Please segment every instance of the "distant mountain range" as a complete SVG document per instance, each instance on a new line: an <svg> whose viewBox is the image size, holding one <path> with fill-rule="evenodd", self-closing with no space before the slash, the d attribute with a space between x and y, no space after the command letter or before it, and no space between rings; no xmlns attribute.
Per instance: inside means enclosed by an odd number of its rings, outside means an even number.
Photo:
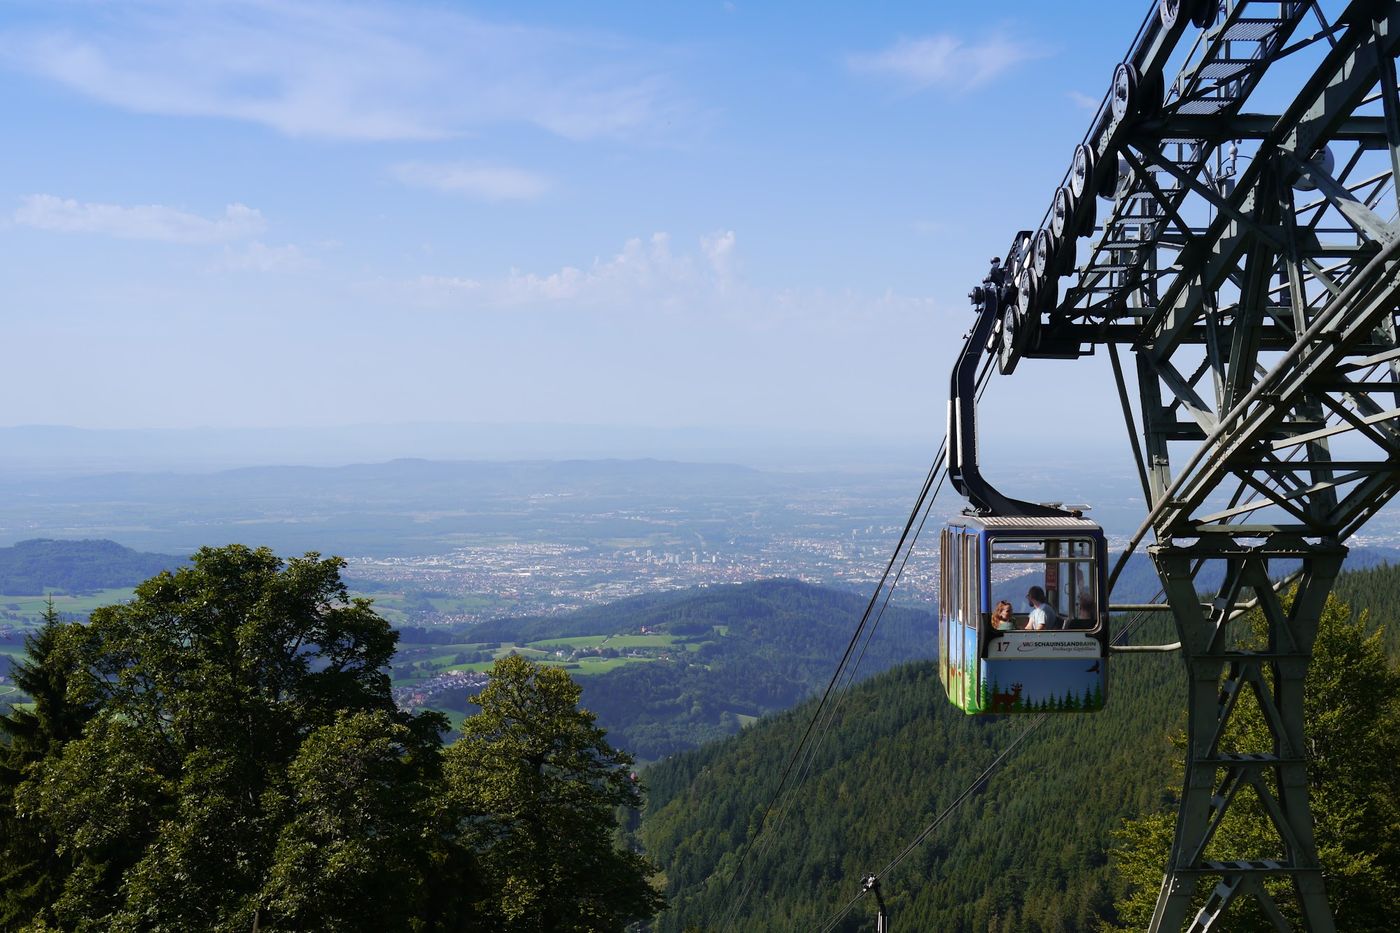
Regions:
<svg viewBox="0 0 1400 933"><path fill-rule="evenodd" d="M655 428L600 425L449 423L402 423L301 427L142 429L89 429L58 425L0 426L0 473L45 475L124 471L207 471L262 464L334 465L405 457L456 460L658 458L802 468L861 467L919 464L931 458L937 437L928 446L915 440L749 428Z"/></svg>
<svg viewBox="0 0 1400 933"><path fill-rule="evenodd" d="M792 504L834 502L841 508L822 513L860 527L894 523L905 511L905 490L915 486L918 475L767 471L734 464L651 460L446 461L401 459L341 466L259 466L209 472L137 472L37 475L0 472L0 529L26 529L32 537L112 538L140 548L179 554L233 541L270 546L284 554L308 551L348 555L398 556L446 553L471 539L566 543L646 539L658 533L680 535L693 546L695 534L770 533L800 518Z"/></svg>
<svg viewBox="0 0 1400 933"><path fill-rule="evenodd" d="M19 488L34 494L50 494L64 501L104 500L113 497L138 499L164 497L199 501L254 498L305 501L308 496L317 501L390 501L442 505L445 501L503 496L519 497L587 493L650 495L669 492L726 494L735 490L764 491L788 487L795 482L790 474L772 473L738 465L650 460L443 461L399 458L393 461L335 466L255 466L208 472L121 472L49 478L0 479L0 488Z"/></svg>

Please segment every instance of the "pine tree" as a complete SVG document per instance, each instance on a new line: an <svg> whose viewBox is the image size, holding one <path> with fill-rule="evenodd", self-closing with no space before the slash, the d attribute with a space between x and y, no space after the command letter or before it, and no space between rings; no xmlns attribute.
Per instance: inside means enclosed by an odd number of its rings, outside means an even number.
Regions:
<svg viewBox="0 0 1400 933"><path fill-rule="evenodd" d="M15 791L45 757L58 753L65 743L77 737L92 714L92 706L70 702L67 694L72 671L71 656L62 645L67 626L61 622L50 597L42 616L40 628L25 639L27 658L11 669L15 685L32 700L32 709L13 707L7 715L0 715L0 734L5 740L0 749L0 929L12 929L40 914L54 900L70 868L70 861L59 853L58 839L51 824L39 814L15 812Z"/></svg>
<svg viewBox="0 0 1400 933"><path fill-rule="evenodd" d="M1338 930L1369 931L1388 928L1400 905L1400 768L1400 673L1385 656L1382 633L1370 630L1365 613L1357 616L1333 594L1322 612L1304 699L1309 735L1307 758L1310 801L1319 856ZM1174 833L1174 812L1161 810L1124 823L1113 859L1125 889L1116 906L1126 929L1141 929L1150 917ZM1207 857L1279 857L1278 843L1256 794L1241 792L1213 838ZM1256 704L1241 702L1230 724L1226 746L1249 752L1271 751L1270 733ZM1230 930L1273 930L1249 898L1239 898L1230 906ZM1295 909L1284 882L1270 884L1271 891L1286 913ZM1262 616L1250 620L1262 639Z"/></svg>

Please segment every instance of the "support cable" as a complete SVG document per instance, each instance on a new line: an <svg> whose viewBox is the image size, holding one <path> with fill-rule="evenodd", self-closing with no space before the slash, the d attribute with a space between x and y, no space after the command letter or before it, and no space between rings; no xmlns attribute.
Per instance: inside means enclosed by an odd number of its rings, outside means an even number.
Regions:
<svg viewBox="0 0 1400 933"><path fill-rule="evenodd" d="M922 531L947 477L946 470L940 472L939 478L931 496L924 507L922 517L896 572L892 582L887 590L879 612L865 637L861 650L847 676L843 691L854 682L866 652L903 573L904 569L912 555ZM984 364L982 371L977 375L976 394L979 402L990 380L991 362L990 357ZM845 698L842 692L829 714L827 724L823 731L822 739Z"/></svg>
<svg viewBox="0 0 1400 933"><path fill-rule="evenodd" d="M1012 752L1042 724L1049 714L1043 713L1037 717L1004 749L993 760L990 764L893 859L879 872L871 876L877 881L890 873L921 844L935 830L956 811L958 807L989 779ZM827 933L835 927L866 894L868 888L864 888L830 919L822 929L822 933Z"/></svg>
<svg viewBox="0 0 1400 933"><path fill-rule="evenodd" d="M822 713L826 707L879 601L879 597L914 529L922 525L917 521L946 459L946 437L925 479L914 507L909 516L894 550L854 632L796 748L788 759L780 777L777 790L764 811L754 840L749 840L744 847L737 867L726 886L723 899L731 901L721 928L726 930L752 886L752 880L747 881L738 898L730 899L734 883L742 874L756 847L755 842L762 837L770 815L789 789L788 782L799 759L807 748Z"/></svg>
<svg viewBox="0 0 1400 933"><path fill-rule="evenodd" d="M849 644L797 748L784 770L777 792L765 810L754 840L749 840L735 872L725 889L725 899L729 899L730 890L750 857L763 850L756 842L764 833L769 817L786 793L803 785L818 752L824 743L847 692L854 681L864 657L947 476L945 468L947 440L946 436L927 476L906 526ZM755 880L750 878L745 883L725 914L720 929L728 929L752 889ZM990 381L993 359L988 357L976 378L976 394L979 401ZM853 665L846 671L853 647L860 640L877 600L880 604ZM800 755L802 760L791 789L785 785L794 763ZM774 835L781 829L791 808L780 809ZM822 713L829 697L835 695L837 701ZM910 538L910 527L921 512L918 522ZM899 565L890 581L890 572L898 559ZM819 718L822 724L812 739ZM930 495L930 486L936 475L937 480Z"/></svg>
<svg viewBox="0 0 1400 933"><path fill-rule="evenodd" d="M893 859L880 871L871 875L878 883L895 869L969 798L990 779L1011 754L1027 739L1041 728L1050 717L1048 713L1041 713L1027 724L1023 731L1010 742L976 778L942 811ZM821 929L825 933L835 928L866 894L864 889L835 913ZM1154 613L1141 610L1120 633L1115 642L1127 638ZM1160 589L1156 599L1163 595Z"/></svg>
<svg viewBox="0 0 1400 933"><path fill-rule="evenodd" d="M835 700L826 711L814 740L808 744L792 788L794 794L803 787L814 763L826 740L859 669L864 657L905 566L941 487L945 474L941 475L938 483L923 510L922 518L896 573L894 582L887 588L879 610L864 637L863 643L854 663L845 673L844 681L834 693ZM747 899L756 879L750 878L729 910L720 929L729 929L730 918ZM788 806L780 809L769 840L777 838L793 808ZM765 823L760 823L760 834L767 828L765 812ZM843 673L838 667L838 677Z"/></svg>
<svg viewBox="0 0 1400 933"><path fill-rule="evenodd" d="M890 873L969 798L978 788L983 786L1015 749L1045 724L1050 715L1042 713L1030 722L1020 734L1008 744L984 770L893 859L881 871L870 876L877 883ZM1125 641L1143 624L1155 614L1154 610L1144 608L1137 611L1110 644L1114 650L1123 650L1119 643ZM822 933L833 930L866 894L870 887L868 880L866 886L831 917L822 929ZM1297 581L1301 575L1301 569L1281 579L1273 585L1276 591ZM1231 621L1258 604L1258 597L1231 612ZM1138 651L1166 651L1178 646L1140 646ZM1245 500L1248 504L1263 492L1255 488ZM1150 602L1154 603L1164 597L1164 589L1160 588ZM1193 577L1203 558L1198 558L1192 572Z"/></svg>

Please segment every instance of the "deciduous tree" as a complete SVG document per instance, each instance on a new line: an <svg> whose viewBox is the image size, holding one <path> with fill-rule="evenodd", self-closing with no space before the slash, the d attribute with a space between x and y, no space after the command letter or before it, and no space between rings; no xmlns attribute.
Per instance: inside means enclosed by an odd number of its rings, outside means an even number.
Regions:
<svg viewBox="0 0 1400 933"><path fill-rule="evenodd" d="M640 793L628 754L612 749L590 712L577 707L581 688L561 669L539 666L515 655L495 662L489 684L474 699L482 711L463 722L461 739L447 750L445 771L452 798L463 816L466 840L478 853L490 892L480 909L499 918L502 928L520 931L611 931L656 914L665 901L648 880L655 870L642 856L618 845L616 808L640 806Z"/></svg>
<svg viewBox="0 0 1400 933"><path fill-rule="evenodd" d="M353 908L364 860L377 859L377 880L402 882L402 848L415 843L413 823L379 837L391 815L415 814L417 761L437 752L439 715L402 715L392 704L385 668L394 651L395 633L364 599L350 599L339 575L344 562L312 555L284 562L268 550L234 546L198 551L191 566L147 580L129 603L97 609L88 623L61 630L67 701L94 712L80 734L33 766L14 796L17 816L52 828L72 866L51 904L56 923L64 928L222 930L297 928L311 899L327 905L325 917ZM323 871L305 873L294 890L277 870L307 860L306 846L325 846ZM398 910L414 903L400 885L387 898ZM326 778L338 766L342 786Z"/></svg>

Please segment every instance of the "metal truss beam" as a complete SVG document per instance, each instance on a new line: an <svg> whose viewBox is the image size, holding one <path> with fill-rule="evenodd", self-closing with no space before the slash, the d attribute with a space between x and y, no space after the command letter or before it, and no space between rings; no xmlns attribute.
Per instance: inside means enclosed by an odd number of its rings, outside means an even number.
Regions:
<svg viewBox="0 0 1400 933"><path fill-rule="evenodd" d="M1292 929L1267 879L1285 879L1293 897L1292 907L1311 931L1334 931L1307 803L1303 685L1325 598L1346 554L1345 549L1277 536L1261 544L1215 541L1189 546L1151 547L1175 619L1189 682L1187 761L1169 866L1150 925L1149 931L1225 929L1226 910L1241 894L1250 895L1279 929ZM1271 844L1250 853L1218 853L1216 835L1226 815L1245 796L1253 799L1271 833ZM1268 752L1231 748L1238 734L1230 728L1243 702L1255 706L1271 738ZM1285 602L1276 591L1269 561L1302 561L1296 587ZM1203 608L1195 587L1201 565L1224 565L1223 579L1214 601ZM1250 591L1263 619L1262 633L1239 633L1243 613L1235 608ZM1218 883L1203 901L1198 896L1200 881L1213 877Z"/></svg>
<svg viewBox="0 0 1400 933"><path fill-rule="evenodd" d="M1189 746L1176 835L1151 930L1223 930L1231 903L1249 897L1280 930L1299 919L1308 930L1333 930L1308 812L1302 691L1320 613L1345 552L1344 542L1400 491L1400 99L1395 60L1400 51L1400 0L1222 0L1213 26L1194 32L1184 13L1164 27L1152 7L1037 234L1019 235L1007 257L1012 282L1023 290L1015 333L1036 335L1022 346L999 348L1007 372L1019 356L1073 358L1108 346L1149 512L1131 542L1148 541L1179 631L1189 682ZM1265 852L1224 852L1217 829L1247 798L1276 843ZM1253 705L1273 736L1271 750L1229 748L1240 704ZM1235 630L1239 606L1252 594L1263 616L1263 642L1247 645ZM1290 600L1276 594L1269 568L1284 560L1302 562L1301 578ZM1223 567L1224 584L1205 610L1195 587L1201 565ZM1139 397L1133 412L1120 348L1134 351Z"/></svg>

